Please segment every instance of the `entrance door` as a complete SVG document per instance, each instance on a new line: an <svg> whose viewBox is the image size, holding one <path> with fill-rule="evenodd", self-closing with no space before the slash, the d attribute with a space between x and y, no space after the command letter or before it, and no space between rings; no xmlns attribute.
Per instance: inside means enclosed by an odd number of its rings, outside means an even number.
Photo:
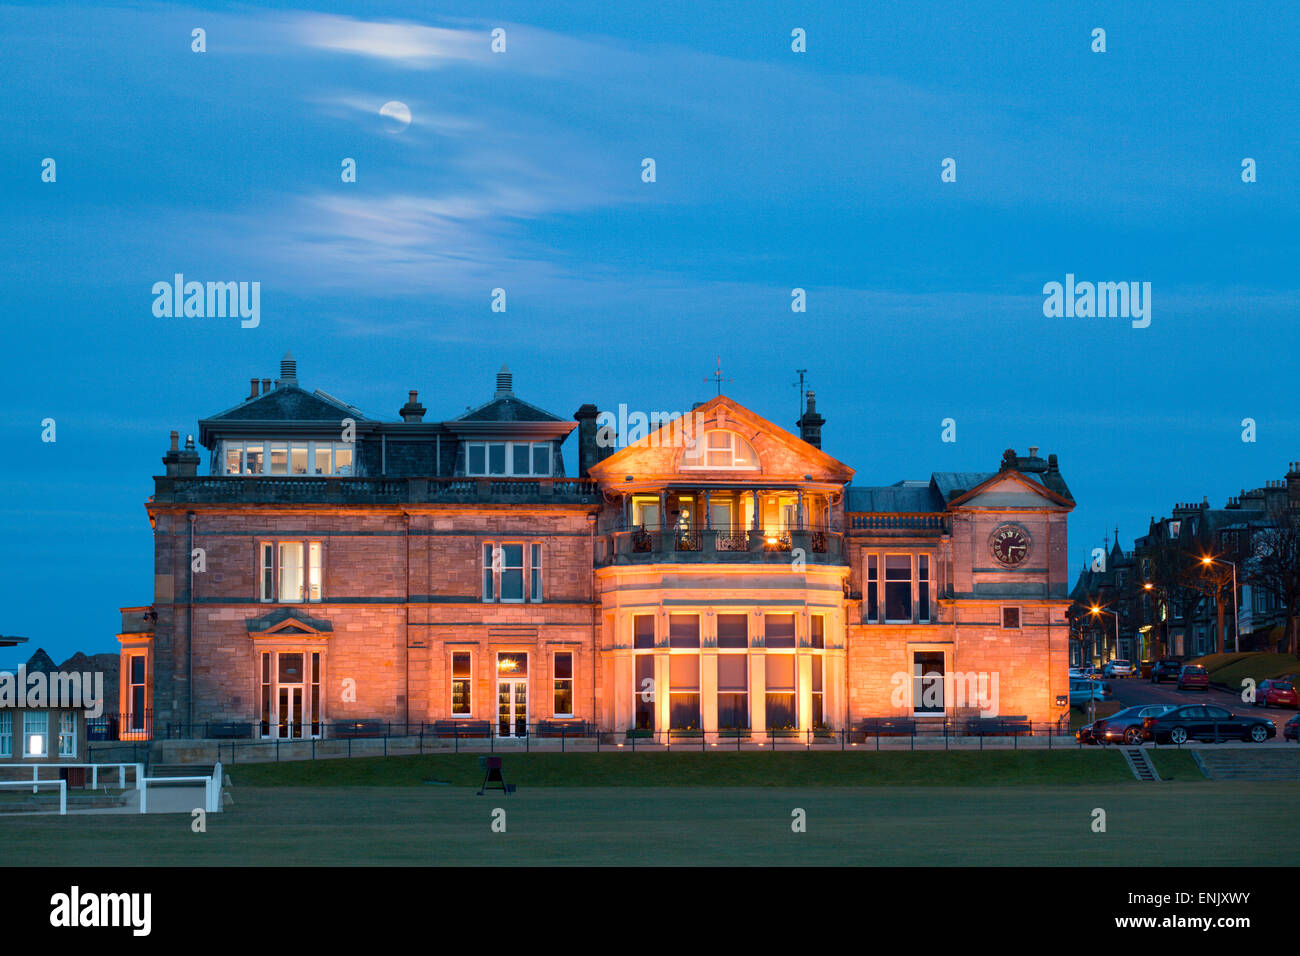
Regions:
<svg viewBox="0 0 1300 956"><path fill-rule="evenodd" d="M498 679L498 737L521 737L527 735L527 679Z"/></svg>
<svg viewBox="0 0 1300 956"><path fill-rule="evenodd" d="M303 720L303 686L290 686L280 685L279 690L279 737L285 739L297 739L304 737Z"/></svg>
<svg viewBox="0 0 1300 956"><path fill-rule="evenodd" d="M914 657L914 691L913 710L916 715L943 715L945 711L944 690L944 656L942 652L915 652Z"/></svg>

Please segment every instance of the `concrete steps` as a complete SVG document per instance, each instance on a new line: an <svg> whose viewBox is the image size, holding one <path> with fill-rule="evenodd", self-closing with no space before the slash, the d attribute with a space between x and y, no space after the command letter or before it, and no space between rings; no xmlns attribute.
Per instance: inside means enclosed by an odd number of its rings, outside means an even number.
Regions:
<svg viewBox="0 0 1300 956"><path fill-rule="evenodd" d="M1201 771L1207 778L1216 780L1289 781L1300 780L1300 747L1268 747L1264 748L1219 749L1199 748L1191 750L1194 759Z"/></svg>
<svg viewBox="0 0 1300 956"><path fill-rule="evenodd" d="M1121 747L1121 751L1130 770L1139 781L1154 782L1161 780L1156 771L1146 752L1138 747Z"/></svg>

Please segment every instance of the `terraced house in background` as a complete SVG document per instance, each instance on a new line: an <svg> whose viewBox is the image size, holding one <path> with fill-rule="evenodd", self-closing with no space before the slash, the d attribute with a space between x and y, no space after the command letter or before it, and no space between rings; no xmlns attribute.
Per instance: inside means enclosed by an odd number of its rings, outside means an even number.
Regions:
<svg viewBox="0 0 1300 956"><path fill-rule="evenodd" d="M1000 712L1051 722L1067 713L1067 516L1075 504L1052 456L1005 454L999 468L872 487L854 485L854 469L823 452L815 394L792 434L721 395L692 409L698 433L676 441L668 429L615 449L592 403L565 420L522 400L503 367L490 400L453 419L429 422L414 390L395 421L379 421L325 392L300 387L293 358L285 356L278 381L253 379L242 402L198 423L198 445L173 438L147 507L155 542L154 601L123 609L121 726L197 734L215 722L271 738L328 737L342 723L377 719L400 724L456 721L507 737L577 725L658 735L673 727L712 733L851 728L866 717L902 715L933 719L959 712L947 676L996 674ZM578 475L565 477L562 448L576 429Z"/></svg>

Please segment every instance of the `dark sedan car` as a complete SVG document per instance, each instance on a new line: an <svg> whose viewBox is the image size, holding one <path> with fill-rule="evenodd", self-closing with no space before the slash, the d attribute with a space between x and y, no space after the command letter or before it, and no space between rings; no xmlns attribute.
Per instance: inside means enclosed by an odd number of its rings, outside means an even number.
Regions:
<svg viewBox="0 0 1300 956"><path fill-rule="evenodd" d="M1173 659L1166 658L1155 661L1151 666L1150 680L1155 683L1162 683L1169 680L1176 680L1182 665L1180 661Z"/></svg>
<svg viewBox="0 0 1300 956"><path fill-rule="evenodd" d="M1296 715L1289 719L1284 727L1284 740L1296 740L1298 732L1300 734L1300 715Z"/></svg>
<svg viewBox="0 0 1300 956"><path fill-rule="evenodd" d="M1180 669L1177 680L1177 689L1182 690L1189 690L1193 689L1209 691L1209 679L1208 672L1205 667L1198 665L1185 665Z"/></svg>
<svg viewBox="0 0 1300 956"><path fill-rule="evenodd" d="M1240 717L1220 707L1209 705L1183 705L1155 717L1148 717L1143 720L1143 735L1145 739L1163 743L1183 744L1191 740L1218 742L1226 740L1240 740L1261 743L1277 735L1275 725L1270 721L1253 717Z"/></svg>
<svg viewBox="0 0 1300 956"><path fill-rule="evenodd" d="M1149 704L1129 707L1090 723L1076 731L1076 739L1082 743L1092 744L1123 743L1129 745L1140 745L1143 741L1143 720L1148 717L1156 717L1173 709L1175 705L1154 705Z"/></svg>

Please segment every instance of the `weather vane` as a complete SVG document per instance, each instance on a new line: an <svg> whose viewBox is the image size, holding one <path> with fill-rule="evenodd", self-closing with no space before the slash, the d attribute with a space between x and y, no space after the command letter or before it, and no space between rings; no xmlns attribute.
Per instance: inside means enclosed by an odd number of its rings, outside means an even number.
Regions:
<svg viewBox="0 0 1300 956"><path fill-rule="evenodd" d="M717 358L717 368L714 374L705 379L706 382L713 381L716 386L719 397L721 393L721 385L725 382L729 383L733 381L732 379L723 377L722 372L720 355Z"/></svg>

